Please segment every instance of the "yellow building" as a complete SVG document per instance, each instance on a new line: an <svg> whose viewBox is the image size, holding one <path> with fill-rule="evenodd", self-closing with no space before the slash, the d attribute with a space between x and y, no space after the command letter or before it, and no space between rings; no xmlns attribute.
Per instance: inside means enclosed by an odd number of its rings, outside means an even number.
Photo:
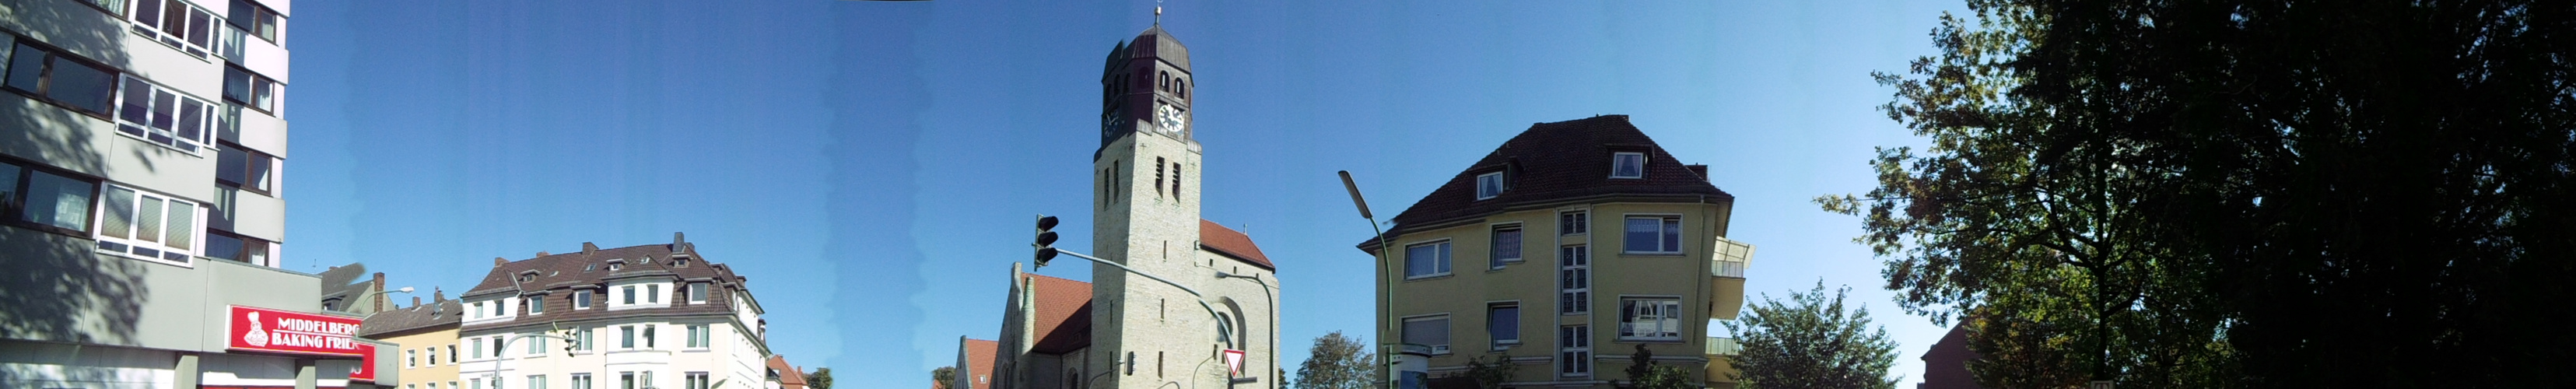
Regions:
<svg viewBox="0 0 2576 389"><path fill-rule="evenodd" d="M1705 165L1684 165L1662 149L1620 114L1533 125L1392 219L1383 241L1388 253L1378 268L1379 339L1399 339L1398 368L1410 388L1466 375L1471 360L1511 362L1511 386L1612 387L1631 380L1625 371L1639 350L1646 351L1655 365L1681 366L1712 387L1734 387L1727 361L1736 346L1712 320L1734 320L1742 303L1743 273L1753 247L1726 239L1733 197L1709 183ZM1370 238L1358 248L1377 255L1382 241ZM1391 285L1393 311L1386 311Z"/></svg>
<svg viewBox="0 0 2576 389"><path fill-rule="evenodd" d="M397 344L400 351L394 353L397 382L379 382L389 388L406 389L456 389L460 385L457 347L463 307L460 301L445 299L442 292L435 295L431 303L423 304L416 296L410 306L388 310L370 315L362 324L359 337Z"/></svg>

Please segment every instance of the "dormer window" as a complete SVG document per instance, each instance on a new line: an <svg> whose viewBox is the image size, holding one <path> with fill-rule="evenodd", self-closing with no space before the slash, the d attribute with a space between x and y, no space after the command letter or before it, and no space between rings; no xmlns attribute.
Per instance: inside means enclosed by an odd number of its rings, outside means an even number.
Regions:
<svg viewBox="0 0 2576 389"><path fill-rule="evenodd" d="M598 265L594 263L595 264L586 264L583 270L584 272L588 272L595 271Z"/></svg>
<svg viewBox="0 0 2576 389"><path fill-rule="evenodd" d="M674 259L672 262L672 266L676 268L683 268L688 267L689 260L684 258Z"/></svg>
<svg viewBox="0 0 2576 389"><path fill-rule="evenodd" d="M1488 173L1477 175L1477 199L1481 200L1495 198L1504 190L1504 185L1503 174L1500 172Z"/></svg>
<svg viewBox="0 0 2576 389"><path fill-rule="evenodd" d="M1646 158L1643 153L1635 152L1620 152L1613 155L1613 169L1610 177L1618 179L1641 179L1643 175L1643 168Z"/></svg>
<svg viewBox="0 0 2576 389"><path fill-rule="evenodd" d="M618 271L622 269L622 263L609 263L608 266L608 270L613 272L614 271Z"/></svg>

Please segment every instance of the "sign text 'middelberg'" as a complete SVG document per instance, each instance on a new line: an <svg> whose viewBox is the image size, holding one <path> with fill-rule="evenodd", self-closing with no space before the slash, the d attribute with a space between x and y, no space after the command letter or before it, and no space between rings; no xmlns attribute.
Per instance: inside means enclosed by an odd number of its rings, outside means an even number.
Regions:
<svg viewBox="0 0 2576 389"><path fill-rule="evenodd" d="M233 349L312 354L362 355L359 345L354 338L361 323L360 319L249 307L235 306L231 309L229 338Z"/></svg>

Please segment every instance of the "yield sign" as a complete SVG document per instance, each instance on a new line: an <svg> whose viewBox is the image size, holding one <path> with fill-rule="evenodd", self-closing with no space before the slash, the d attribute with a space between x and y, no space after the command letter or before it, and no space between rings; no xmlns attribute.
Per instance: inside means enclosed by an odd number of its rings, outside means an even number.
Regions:
<svg viewBox="0 0 2576 389"><path fill-rule="evenodd" d="M1223 356L1231 375L1240 375L1245 352L1241 350L1228 349L1223 351Z"/></svg>

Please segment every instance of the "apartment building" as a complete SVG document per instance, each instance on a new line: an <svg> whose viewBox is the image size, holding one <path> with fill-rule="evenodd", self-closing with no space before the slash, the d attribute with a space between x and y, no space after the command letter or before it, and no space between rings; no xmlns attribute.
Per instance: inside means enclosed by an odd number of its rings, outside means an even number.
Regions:
<svg viewBox="0 0 2576 389"><path fill-rule="evenodd" d="M747 278L736 274L728 266L708 260L680 233L669 243L603 249L585 242L581 251L561 254L539 253L531 259L511 261L495 257L493 268L482 281L459 298L464 311L459 338L461 388L451 385L444 389L632 389L655 388L698 389L764 386L768 375L763 311L746 286Z"/></svg>
<svg viewBox="0 0 2576 389"><path fill-rule="evenodd" d="M352 338L358 317L326 310L320 298L330 286L318 276L283 269L284 163L288 157L284 91L288 83L290 0L0 0L0 225L0 255L13 269L0 277L0 387L159 388L185 387L364 386L362 359L394 350ZM392 379L393 371L366 379Z"/></svg>
<svg viewBox="0 0 2576 389"><path fill-rule="evenodd" d="M1401 340L1396 357L1404 386L1417 388L1466 371L1471 359L1515 365L1509 386L1615 387L1631 380L1624 372L1639 351L1649 353L1654 364L1684 366L1710 387L1734 387L1726 358L1737 350L1732 339L1712 336L1710 320L1733 320L1742 304L1743 272L1753 251L1750 245L1726 239L1733 197L1708 182L1706 166L1683 164L1619 114L1531 126L1402 212L1382 237L1365 240L1357 248L1385 259L1378 267L1379 338Z"/></svg>
<svg viewBox="0 0 2576 389"><path fill-rule="evenodd" d="M443 292L433 292L433 299L425 304L415 296L410 306L391 309L368 316L360 329L359 336L384 342L399 350L394 357L398 367L390 368L399 372L402 379L399 384L389 387L400 389L451 389L461 386L457 360L463 309L461 301L445 298Z"/></svg>

